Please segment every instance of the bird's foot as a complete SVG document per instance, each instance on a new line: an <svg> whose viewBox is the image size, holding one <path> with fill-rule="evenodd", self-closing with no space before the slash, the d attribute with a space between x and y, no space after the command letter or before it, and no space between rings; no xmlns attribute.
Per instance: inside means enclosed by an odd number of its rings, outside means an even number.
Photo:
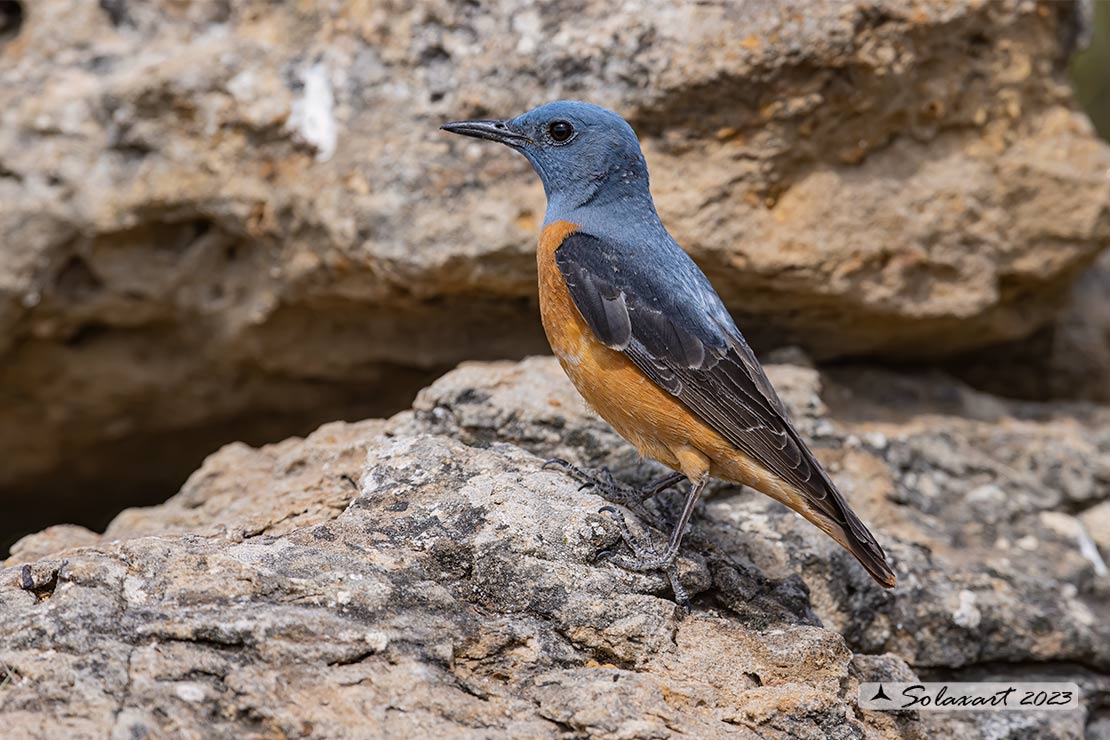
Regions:
<svg viewBox="0 0 1110 740"><path fill-rule="evenodd" d="M621 512L612 506L604 506L598 512L608 514L616 525L624 543L631 553L631 557L611 554L607 555L607 559L615 565L633 572L647 572L662 571L667 578L677 602L684 610L689 611L689 600L688 595L679 578L677 563L678 547L668 545L661 553L657 551L651 540L650 533L641 539L633 534Z"/></svg>
<svg viewBox="0 0 1110 740"><path fill-rule="evenodd" d="M658 523L658 518L643 505L645 501L685 478L682 473L673 473L642 487L634 487L617 481L606 467L596 472L588 472L562 459L554 458L544 462L542 469L557 467L581 485L579 490L590 489L608 501L628 509L647 522Z"/></svg>
<svg viewBox="0 0 1110 740"><path fill-rule="evenodd" d="M543 469L558 467L580 484L580 490L591 489L607 500L632 512L642 522L661 529L664 524L661 517L644 505L647 500L686 478L682 473L672 473L639 488L618 482L607 468L594 473L586 471L562 459L554 458L543 463ZM666 576L679 606L689 611L688 593L679 580L677 562L680 538L670 544L660 553L651 542L650 535L640 538L633 534L621 512L612 506L603 506L600 511L609 514L618 528L621 537L631 556L603 552L603 557L618 566L630 571L643 573L661 571Z"/></svg>
<svg viewBox="0 0 1110 740"><path fill-rule="evenodd" d="M592 489L608 500L623 506L634 505L642 503L644 498L640 490L617 481L607 467L594 472L587 471L559 458L553 458L543 462L542 469L558 468L574 480L581 484L579 490Z"/></svg>

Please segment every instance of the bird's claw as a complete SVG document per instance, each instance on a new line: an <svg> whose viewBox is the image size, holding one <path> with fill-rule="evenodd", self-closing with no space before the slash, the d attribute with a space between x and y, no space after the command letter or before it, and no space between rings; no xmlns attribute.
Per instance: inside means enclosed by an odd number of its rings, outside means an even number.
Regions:
<svg viewBox="0 0 1110 740"><path fill-rule="evenodd" d="M632 554L633 558L614 556L613 561L626 569L641 572L663 569L669 565L661 560L652 543L650 536L645 536L643 540L632 533L621 511L609 504L600 508L597 512L607 514L617 527L623 541Z"/></svg>
<svg viewBox="0 0 1110 740"><path fill-rule="evenodd" d="M689 611L689 600L687 592L680 582L676 563L678 551L660 553L656 550L649 532L642 537L633 534L621 510L615 506L607 504L598 509L599 514L608 515L618 529L622 541L632 555L624 555L609 549L599 552L595 557L595 562L607 562L629 571L643 573L660 570L667 580L674 594L677 604L684 610ZM590 474L561 458L552 458L543 463L543 470L557 465L580 484L578 491L592 489L604 498L633 512L641 521L659 523L659 518L647 510L643 501L677 482L681 475L669 476L641 489L634 488L617 482L608 468L601 468L596 474Z"/></svg>
<svg viewBox="0 0 1110 740"><path fill-rule="evenodd" d="M629 571L642 573L646 572L661 571L666 578L674 594L676 603L685 611L689 613L690 605L688 594L679 578L677 563L677 552L660 555L653 545L650 536L646 536L642 542L631 531L622 513L613 506L607 505L599 508L598 513L608 514L617 526L625 546L632 552L632 557L620 555L609 549L598 554L597 560L608 562Z"/></svg>
<svg viewBox="0 0 1110 740"><path fill-rule="evenodd" d="M595 562L601 563L604 562L610 562L616 555L615 551L611 549L606 549L598 552L594 557Z"/></svg>
<svg viewBox="0 0 1110 740"><path fill-rule="evenodd" d="M672 566L666 570L666 574L677 604L684 614L689 614L691 607L688 593L678 577L677 567Z"/></svg>

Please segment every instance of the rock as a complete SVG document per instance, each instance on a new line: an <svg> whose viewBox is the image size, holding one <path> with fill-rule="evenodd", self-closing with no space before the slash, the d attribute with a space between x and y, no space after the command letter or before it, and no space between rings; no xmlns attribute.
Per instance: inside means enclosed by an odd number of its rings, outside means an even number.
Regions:
<svg viewBox="0 0 1110 740"><path fill-rule="evenodd" d="M1105 299L1110 293L1110 253L1104 253L1093 267L1083 273L1072 287L1066 305L1051 324L1027 338L967 353L949 364L950 369L985 390L1038 400L1061 399L1082 399L1105 403L1110 402L1110 303Z"/></svg>
<svg viewBox="0 0 1110 740"><path fill-rule="evenodd" d="M642 134L664 220L708 272L759 347L798 341L818 355L934 356L1024 336L1050 321L1072 278L1107 244L1110 154L1074 108L1064 71L1074 7L1024 2L833 2L672 5L654 0L641 9L582 2L570 13L507 2L477 6L432 0L408 4L275 5L259 0L209 3L41 0L6 4L21 11L0 33L0 384L5 390L0 426L0 485L4 501L72 501L79 489L103 516L128 495L154 499L178 484L206 452L232 439L273 440L341 416L351 419L397 411L432 376L464 359L516 358L545 349L536 317L532 250L544 206L540 186L521 158L436 132L444 119L512 113L564 95L596 100L625 114Z"/></svg>
<svg viewBox="0 0 1110 740"><path fill-rule="evenodd" d="M1083 512L1079 517L1080 521L1090 535L1097 548L1102 552L1110 555L1110 501L1104 501Z"/></svg>
<svg viewBox="0 0 1110 740"><path fill-rule="evenodd" d="M44 558L53 553L66 549L96 544L102 539L101 535L86 528L69 524L61 524L48 527L43 531L21 538L11 550L10 557L14 562L33 561Z"/></svg>
<svg viewBox="0 0 1110 740"><path fill-rule="evenodd" d="M1052 340L1048 366L1043 373L1049 385L1049 396L1060 398L1082 398L1110 404L1110 303L1106 300L1110 292L1110 253L1104 253L1092 268L1083 274L1072 289L1067 305L1059 317L1047 330Z"/></svg>
<svg viewBox="0 0 1110 740"><path fill-rule="evenodd" d="M359 495L347 508L318 513L284 535L137 537L34 565L35 578L57 581L47 595L19 591L16 568L3 571L3 659L23 680L8 687L2 710L9 729L47 734L85 729L124 737L142 733L239 737L246 733L347 737L374 728L384 736L562 736L565 730L601 737L667 737L676 731L714 737L747 725L796 734L848 722L861 730L889 725L857 716L848 699L856 678L848 672L852 654L840 636L811 625L773 621L755 629L711 610L679 623L674 604L644 591L646 580L591 563L599 548L614 544L591 496L563 478L541 471L534 455L502 443L483 450L439 435L381 437L370 446ZM42 702L69 683L67 714L87 719L87 726L43 712ZM242 450L229 450L202 477L235 476Z"/></svg>
<svg viewBox="0 0 1110 740"><path fill-rule="evenodd" d="M1110 695L1110 580L1076 539L1079 521L1110 499L1110 409L1083 405L1065 417L1051 406L992 399L936 374L916 377L846 368L824 375L807 366L772 365L767 370L852 504L872 526L894 561L900 586L883 592L824 534L767 497L719 484L698 513L683 552L682 573L695 605L687 617L677 611L664 578L621 570L597 556L620 541L598 498L540 463L554 453L640 481L656 471L587 411L551 357L516 363L466 364L421 392L412 409L384 421L329 424L307 438L254 449L232 444L209 458L179 494L161 506L123 512L102 537L81 530L66 549L57 528L19 543L0 574L0 667L13 675L0 690L0 718L12 736L193 736L726 737L1078 737ZM1084 712L943 715L860 711L854 701L860 681L1028 679L1079 681L1088 700Z"/></svg>

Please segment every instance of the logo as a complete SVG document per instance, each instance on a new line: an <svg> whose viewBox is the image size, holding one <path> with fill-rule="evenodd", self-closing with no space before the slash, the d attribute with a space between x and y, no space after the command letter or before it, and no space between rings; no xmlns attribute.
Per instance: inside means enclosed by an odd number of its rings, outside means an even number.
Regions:
<svg viewBox="0 0 1110 740"><path fill-rule="evenodd" d="M1074 683L1050 682L1006 683L1000 682L882 682L860 684L858 705L862 709L891 711L912 710L952 711L969 710L1070 710L1079 708L1079 686Z"/></svg>

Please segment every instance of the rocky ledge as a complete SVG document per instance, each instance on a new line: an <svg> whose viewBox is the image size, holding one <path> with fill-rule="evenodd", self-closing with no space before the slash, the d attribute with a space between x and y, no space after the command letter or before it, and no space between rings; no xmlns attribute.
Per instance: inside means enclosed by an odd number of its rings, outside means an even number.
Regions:
<svg viewBox="0 0 1110 740"><path fill-rule="evenodd" d="M1012 0L785 0L778 2L525 3L520 0L298 3L160 0L0 1L0 48L0 480L0 538L35 522L38 508L67 507L86 523L130 504L164 499L210 450L235 439L276 440L328 420L394 413L432 378L463 360L512 359L547 350L536 316L535 242L544 207L542 188L524 159L440 133L445 120L509 115L561 97L588 99L621 112L641 134L663 220L705 270L758 349L797 342L816 355L935 359L1055 330L1036 353L1063 383L1029 391L1106 399L1110 354L1102 312L1074 309L1063 326L1053 324L1071 293L1071 283L1110 242L1110 151L1075 108L1065 69L1083 3ZM1024 362L989 363L985 383L1002 375L1010 391Z"/></svg>
<svg viewBox="0 0 1110 740"><path fill-rule="evenodd" d="M464 365L422 392L412 409L390 419L326 425L310 436L256 449L234 443L210 457L177 495L161 506L124 511L102 535L68 525L52 528L18 542L0 578L0 715L9 737L672 737L1078 737L1110 730L1110 578L1098 551L1110 549L1104 524L1110 493L1110 409L1078 405L1069 409L1000 401L936 376L910 378L855 368L822 375L803 363L771 365L769 372L841 487L888 548L900 585L885 593L824 535L778 504L751 491L721 486L700 506L681 565L694 608L681 614L661 577L624 572L598 556L620 542L597 497L539 463L556 454L639 481L656 472L587 410L550 357L517 363ZM910 680L914 677L1065 677L1083 685L1085 708L1077 712L988 714L861 712L853 699L861 680Z"/></svg>

